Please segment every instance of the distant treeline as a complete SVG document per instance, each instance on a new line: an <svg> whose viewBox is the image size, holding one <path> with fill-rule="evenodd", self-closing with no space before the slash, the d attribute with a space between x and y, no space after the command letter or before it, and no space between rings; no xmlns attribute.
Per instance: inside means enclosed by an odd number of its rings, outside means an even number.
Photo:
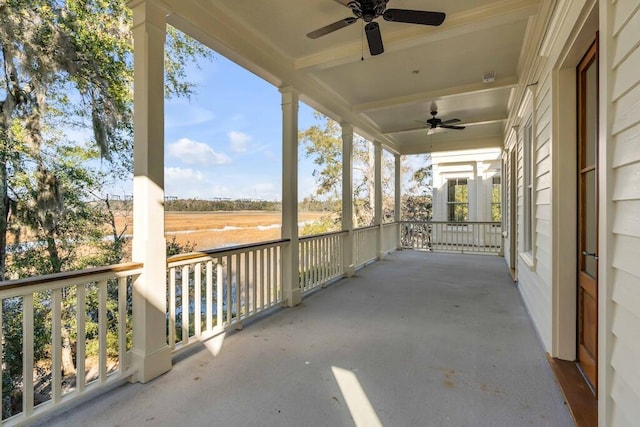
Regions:
<svg viewBox="0 0 640 427"><path fill-rule="evenodd" d="M165 211L185 211L190 212L213 211L281 211L281 202L275 201L254 200L246 199L203 200L199 199L171 199L165 201ZM299 209L302 211L329 211L335 207L330 203L314 201L306 199L299 203ZM133 200L109 200L110 209L119 210L128 210L132 209Z"/></svg>
<svg viewBox="0 0 640 427"><path fill-rule="evenodd" d="M251 200L246 199L230 200L209 200L189 199L165 200L165 211L236 211L249 210L272 211L281 211L281 203L273 201Z"/></svg>

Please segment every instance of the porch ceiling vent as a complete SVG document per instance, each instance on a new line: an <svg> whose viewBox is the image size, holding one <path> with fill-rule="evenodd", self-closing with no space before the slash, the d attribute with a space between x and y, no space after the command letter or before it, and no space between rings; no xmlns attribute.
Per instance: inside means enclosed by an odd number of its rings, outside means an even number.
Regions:
<svg viewBox="0 0 640 427"><path fill-rule="evenodd" d="M495 72L491 71L493 72L486 72L483 74L482 79L483 83L491 83L495 81Z"/></svg>

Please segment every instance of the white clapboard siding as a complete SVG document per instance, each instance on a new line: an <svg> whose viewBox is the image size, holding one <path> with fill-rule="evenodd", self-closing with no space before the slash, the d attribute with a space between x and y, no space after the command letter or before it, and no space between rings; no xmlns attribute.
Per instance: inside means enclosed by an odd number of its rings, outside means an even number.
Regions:
<svg viewBox="0 0 640 427"><path fill-rule="evenodd" d="M521 260L518 274L518 286L530 316L547 352L551 350L552 334L552 262L551 255L552 251L551 230L551 127L551 71L543 73L536 89L535 106L534 141L535 152L533 161L534 175L534 201L535 205L534 228L535 259L532 268ZM524 220L523 157L522 149L523 143L521 135L518 156L518 181L519 185L518 200L518 207L519 233L523 233Z"/></svg>
<svg viewBox="0 0 640 427"><path fill-rule="evenodd" d="M611 174L613 181L611 242L613 247L609 248L612 258L613 276L609 279L611 320L610 334L612 375L610 395L611 403L608 424L617 426L636 425L640 417L640 312L640 224L640 0L618 0L611 2L611 10L613 14L611 76L612 85L610 97L612 101Z"/></svg>

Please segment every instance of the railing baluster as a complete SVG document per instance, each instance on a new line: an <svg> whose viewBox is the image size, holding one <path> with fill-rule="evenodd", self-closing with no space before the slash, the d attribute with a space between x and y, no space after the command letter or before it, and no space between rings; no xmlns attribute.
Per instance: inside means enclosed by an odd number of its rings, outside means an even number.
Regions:
<svg viewBox="0 0 640 427"><path fill-rule="evenodd" d="M33 294L23 296L23 412L26 417L32 415L34 407L34 382L33 378L34 362L34 317Z"/></svg>
<svg viewBox="0 0 640 427"><path fill-rule="evenodd" d="M107 374L107 297L107 281L106 280L98 282L98 325L99 333L98 339L99 343L98 347L99 351L99 376L98 380L101 384L105 382Z"/></svg>
<svg viewBox="0 0 640 427"><path fill-rule="evenodd" d="M206 331L209 332L213 329L213 279L213 260L208 260L206 264Z"/></svg>
<svg viewBox="0 0 640 427"><path fill-rule="evenodd" d="M222 263L222 258L220 258L216 264L216 327L221 328L224 322L223 317L224 287L224 269Z"/></svg>
<svg viewBox="0 0 640 427"><path fill-rule="evenodd" d="M282 297L282 267L283 269L282 262L283 262L282 257L282 251L280 245L276 249L276 254L274 262L275 270L275 279L274 283L275 289L275 302L281 301Z"/></svg>
<svg viewBox="0 0 640 427"><path fill-rule="evenodd" d="M233 312L232 303L232 293L233 271L233 259L238 255L231 255L227 257L227 274L225 279L226 299L226 307L227 313L226 320L227 324L231 324L232 320L232 310Z"/></svg>
<svg viewBox="0 0 640 427"><path fill-rule="evenodd" d="M181 300L182 306L181 313L181 317L182 345L187 344L189 340L189 326L190 322L189 303L189 266L182 266L181 275L182 286L181 291Z"/></svg>
<svg viewBox="0 0 640 427"><path fill-rule="evenodd" d="M244 294L245 294L244 301L244 312L246 318L251 312L251 296L250 291L253 272L251 268L253 264L255 253L254 251L250 251L245 254L245 271Z"/></svg>
<svg viewBox="0 0 640 427"><path fill-rule="evenodd" d="M305 284L307 290L313 286L313 250L312 245L313 245L312 241L305 241L306 253L306 260L307 258L305 277L306 277Z"/></svg>
<svg viewBox="0 0 640 427"><path fill-rule="evenodd" d="M235 282L236 312L236 321L240 319L241 315L241 306L242 274L242 259L244 254L236 254L236 278Z"/></svg>
<svg viewBox="0 0 640 427"><path fill-rule="evenodd" d="M54 289L52 292L52 353L52 398L54 405L60 402L62 395L62 336L61 332L62 324L62 289Z"/></svg>
<svg viewBox="0 0 640 427"><path fill-rule="evenodd" d="M267 268L268 268L266 264L267 260L267 254L270 248L263 248L260 253L259 263L260 265L260 270L259 274L260 276L260 280L258 288L259 290L259 296L258 303L261 310L264 310L266 307L266 291L268 284L267 272Z"/></svg>
<svg viewBox="0 0 640 427"><path fill-rule="evenodd" d="M168 344L171 349L175 348L176 338L176 268L170 268L169 279L169 335Z"/></svg>
<svg viewBox="0 0 640 427"><path fill-rule="evenodd" d="M201 336L202 326L202 314L201 299L202 277L202 263L199 262L194 265L194 334L197 338Z"/></svg>
<svg viewBox="0 0 640 427"><path fill-rule="evenodd" d="M257 249L253 254L253 284L251 290L251 310L253 314L258 313L258 300L257 296L258 294L258 290L261 274L259 268L262 268L262 265L258 262L262 260L262 249Z"/></svg>
<svg viewBox="0 0 640 427"><path fill-rule="evenodd" d="M117 319L118 323L118 351L119 357L118 362L120 374L126 372L129 363L126 361L127 347L126 349L127 331L127 277L122 277L118 279L118 315Z"/></svg>
<svg viewBox="0 0 640 427"><path fill-rule="evenodd" d="M267 280L267 285L265 290L266 292L266 304L270 307L272 303L272 288L273 284L272 275L272 253L274 252L274 248L267 248L266 255L267 259L266 260L266 266L267 270L266 274Z"/></svg>
<svg viewBox="0 0 640 427"><path fill-rule="evenodd" d="M79 285L76 292L77 294L77 337L76 360L76 386L79 393L83 392L85 388L85 379L86 375L85 371L86 349L86 289L85 285Z"/></svg>

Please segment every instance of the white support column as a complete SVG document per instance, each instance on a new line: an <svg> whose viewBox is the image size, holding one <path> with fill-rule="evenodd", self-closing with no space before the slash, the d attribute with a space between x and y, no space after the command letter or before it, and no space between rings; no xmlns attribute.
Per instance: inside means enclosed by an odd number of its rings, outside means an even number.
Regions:
<svg viewBox="0 0 640 427"><path fill-rule="evenodd" d="M296 306L301 303L301 291L299 281L298 215L298 93L293 87L284 87L280 89L282 95L283 155L282 188L282 239L290 239L290 243L283 248L283 272L282 276L283 296L283 304L288 307Z"/></svg>
<svg viewBox="0 0 640 427"><path fill-rule="evenodd" d="M401 219L401 158L399 154L394 154L395 165L394 172L394 220L396 224L397 233L397 237L396 248L401 251L402 246L401 237L402 227L400 223Z"/></svg>
<svg viewBox="0 0 640 427"><path fill-rule="evenodd" d="M383 247L383 234L382 230L383 222L382 195L382 144L378 141L374 141L375 167L374 171L375 177L375 193L374 197L375 201L375 206L374 223L377 227L377 249L376 251L378 260L382 260L384 256Z"/></svg>
<svg viewBox="0 0 640 427"><path fill-rule="evenodd" d="M134 219L132 257L134 261L144 263L143 272L135 281L133 287L133 336L132 363L137 372L132 381L147 382L171 369L171 351L166 342L166 248L164 233L164 48L166 32L166 12L154 3L142 0L128 2L133 11L134 67L134 189L133 215Z"/></svg>
<svg viewBox="0 0 640 427"><path fill-rule="evenodd" d="M343 243L343 272L346 278L355 275L355 269L353 251L353 241L354 237L353 228L353 154L352 150L353 144L353 126L348 123L341 123L342 133L342 230L346 232Z"/></svg>

